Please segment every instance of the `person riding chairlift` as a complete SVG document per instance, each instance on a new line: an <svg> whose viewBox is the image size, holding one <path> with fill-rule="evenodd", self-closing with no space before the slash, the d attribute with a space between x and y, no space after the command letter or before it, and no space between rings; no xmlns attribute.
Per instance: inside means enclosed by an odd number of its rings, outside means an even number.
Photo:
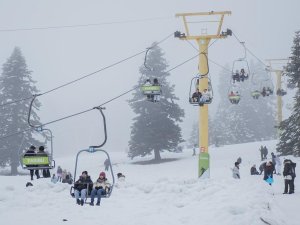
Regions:
<svg viewBox="0 0 300 225"><path fill-rule="evenodd" d="M235 81L240 82L240 77L239 70L235 70L237 71L232 75L233 83L235 83Z"/></svg>
<svg viewBox="0 0 300 225"><path fill-rule="evenodd" d="M238 104L239 102L240 96L237 90L236 92L231 91L229 95L229 99L232 104Z"/></svg>
<svg viewBox="0 0 300 225"><path fill-rule="evenodd" d="M200 92L198 88L197 88L195 92L193 93L191 101L194 103L200 102L199 101L202 96L202 93Z"/></svg>
<svg viewBox="0 0 300 225"><path fill-rule="evenodd" d="M242 68L240 72L240 78L243 83L245 79L246 81L248 78L248 74L246 74L244 69Z"/></svg>
<svg viewBox="0 0 300 225"><path fill-rule="evenodd" d="M157 94L153 96L153 101L155 102L159 102L160 100L160 95L157 95ZM154 78L153 82L153 86L160 86L160 85L157 78Z"/></svg>
<svg viewBox="0 0 300 225"><path fill-rule="evenodd" d="M208 103L211 99L210 92L209 94L208 89L204 89L202 95L199 100L200 107L201 106L203 106L203 104Z"/></svg>

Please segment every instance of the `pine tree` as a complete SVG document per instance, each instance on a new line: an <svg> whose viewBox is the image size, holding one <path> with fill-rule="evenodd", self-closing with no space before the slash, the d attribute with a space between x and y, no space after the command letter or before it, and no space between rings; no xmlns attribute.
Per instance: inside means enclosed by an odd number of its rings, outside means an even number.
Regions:
<svg viewBox="0 0 300 225"><path fill-rule="evenodd" d="M140 72L142 75L138 82L139 87L144 83L147 78L153 81L154 78L157 78L162 88L162 94L160 102L155 103L147 101L139 89L137 90L129 103L135 114L137 114L131 127L131 139L129 142L129 150L128 155L131 159L137 156L142 156L150 155L154 150L154 161L160 161L161 159L160 152L165 151L174 151L178 144L184 141L182 140L181 129L178 124L184 116L184 111L174 101L179 99L173 94L175 85L170 85L166 79L170 74L166 70L168 66L166 60L163 58L164 54L160 48L156 46L149 51L146 62L146 66L140 66Z"/></svg>
<svg viewBox="0 0 300 225"><path fill-rule="evenodd" d="M296 94L294 98L295 100L292 113L290 117L285 120L280 124L280 128L281 132L279 143L277 145L277 151L284 155L288 155L292 154L299 157L300 155L300 138L299 140L300 132L300 31L297 31L294 38L293 43L291 55L290 59L292 60L287 64L286 71L286 75L289 77L288 81L291 86L295 86L297 89Z"/></svg>
<svg viewBox="0 0 300 225"><path fill-rule="evenodd" d="M0 105L5 104L17 99L21 99L25 97L30 96L38 92L31 77L32 72L28 70L24 57L22 55L20 48L16 47L11 55L3 65L0 83ZM3 167L9 165L11 168L11 174L16 175L19 164L20 154L24 148L32 144L41 144L32 137L33 131L29 131L1 139L0 140L1 147L0 152L0 166ZM1 126L0 135L3 137L22 130L28 128L27 119L30 101L29 100L19 102L2 106L0 109L0 122ZM35 100L32 112L32 120L34 124L39 125L39 118L35 112L41 105L38 100Z"/></svg>
<svg viewBox="0 0 300 225"><path fill-rule="evenodd" d="M236 90L240 91L241 99L239 104L235 105L230 103L228 99L228 94L232 87L230 80L231 76L230 69L226 70L223 70L220 75L220 84L218 89L221 97L220 103L215 117L213 123L214 142L219 145L241 143L271 139L275 138L276 132L274 127L276 123L275 120L275 108L274 97L270 96L265 98L261 97L257 100L254 100L251 96L251 92L254 85L252 79L249 79L243 82L236 83ZM263 69L252 68L251 72L256 73L256 71L260 71L259 73L260 79L259 83L267 81L271 82L270 78L266 79L268 75L262 73ZM258 64L254 67L260 67Z"/></svg>

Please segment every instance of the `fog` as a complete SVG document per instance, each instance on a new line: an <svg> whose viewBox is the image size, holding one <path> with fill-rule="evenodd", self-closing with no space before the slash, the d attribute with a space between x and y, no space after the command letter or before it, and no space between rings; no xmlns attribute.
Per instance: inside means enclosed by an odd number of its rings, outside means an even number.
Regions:
<svg viewBox="0 0 300 225"><path fill-rule="evenodd" d="M184 32L182 20L174 17L176 13L185 12L232 11L232 15L225 17L222 30L229 28L243 41L252 52L262 60L272 58L283 58L289 56L294 33L299 28L300 14L298 13L300 2L296 0L285 1L275 0L241 0L237 1L231 0L200 0L194 1L166 0L162 1L120 0L108 1L92 0L88 1L68 0L63 1L55 0L33 1L0 0L0 64L2 65L11 54L15 46L20 47L25 58L29 69L33 71L32 75L38 89L43 92L90 73L144 50L154 42L159 41L177 30ZM97 106L132 88L137 82L140 75L138 71L144 60L143 54L121 64L93 75L76 83L38 98L43 105L38 113L43 124L53 120ZM54 155L74 154L80 149L100 143L103 138L102 120L97 110L46 126L54 133ZM131 98L131 93L120 98L105 105L105 114L107 118L108 140L105 148L109 151L126 151L130 134L130 127L134 114L126 101ZM179 104L185 111L185 118L181 125L184 138L188 139L193 122L198 121L198 109L189 105L188 100L189 87L191 78L197 74L198 61L196 59L172 71L168 81L176 85L175 93L180 99ZM226 39L218 40L209 50L209 58L222 65L231 64L233 60L241 57L244 51L233 36ZM194 56L197 52L188 44L172 37L160 45L169 64L169 69ZM218 98L217 93L219 73L222 68L210 63L210 73L215 94L214 102L209 106L210 115L213 115L218 105ZM57 28L53 29L49 27L75 25L90 24L90 26ZM49 29L37 29L13 31L8 30L41 27Z"/></svg>

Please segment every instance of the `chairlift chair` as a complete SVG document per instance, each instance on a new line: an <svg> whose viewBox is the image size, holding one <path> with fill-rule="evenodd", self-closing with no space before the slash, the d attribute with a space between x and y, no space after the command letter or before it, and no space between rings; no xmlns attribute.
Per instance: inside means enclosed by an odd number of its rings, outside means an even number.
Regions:
<svg viewBox="0 0 300 225"><path fill-rule="evenodd" d="M30 120L31 112L34 100L39 95L34 95L29 108L28 119L27 121L29 125L30 126L36 131L42 133L45 131L49 133L50 135L50 152L43 154L36 153L31 155L25 152L20 155L20 164L24 170L25 169L31 170L38 169L54 169L55 167L55 162L53 158L53 135L51 130L50 129L46 129L41 126L36 126L32 125ZM47 141L47 136L46 139Z"/></svg>
<svg viewBox="0 0 300 225"><path fill-rule="evenodd" d="M192 79L190 84L189 99L189 103L196 106L207 104L211 104L213 99L213 91L211 81L207 76L198 76L193 78ZM205 77L208 79L208 85L207 92L206 92L204 97L203 92L204 91L200 91L198 92L202 93L197 96L196 92L197 92L199 85L199 79L203 79ZM199 97L200 96L202 97Z"/></svg>
<svg viewBox="0 0 300 225"><path fill-rule="evenodd" d="M107 140L106 120L103 112L103 108L99 107L94 108L98 110L99 110L103 119L104 129L104 135L105 135L103 143L99 145L93 146L89 146L89 148L81 150L77 153L76 158L74 174L74 181L73 185L70 189L70 194L74 199L75 195L75 186L76 178L78 163L78 159L80 155L84 152L91 153L101 152L105 154L109 162L109 169L111 174L112 180L111 186L105 194L106 195L102 195L101 198L109 198L111 195L115 184L115 180L111 162L110 157L107 151L101 149L105 144ZM86 203L87 198L89 198L91 197L89 192L88 190L87 195L85 201ZM88 189L88 183L87 185L87 191Z"/></svg>
<svg viewBox="0 0 300 225"><path fill-rule="evenodd" d="M158 97L162 94L161 85L157 84L148 83L147 81L141 86L141 90L143 94L143 95L147 96L147 100L153 102L157 102L161 99Z"/></svg>

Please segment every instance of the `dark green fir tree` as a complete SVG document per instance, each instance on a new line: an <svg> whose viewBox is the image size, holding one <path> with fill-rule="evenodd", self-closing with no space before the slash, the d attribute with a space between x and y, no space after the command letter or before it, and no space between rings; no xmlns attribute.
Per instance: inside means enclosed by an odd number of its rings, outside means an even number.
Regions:
<svg viewBox="0 0 300 225"><path fill-rule="evenodd" d="M300 157L300 97L300 40L300 31L297 31L295 35L291 52L290 62L286 65L286 74L288 77L288 82L291 86L296 88L296 94L294 98L294 104L292 112L290 117L283 121L280 125L280 129L281 131L279 143L277 145L277 151L284 155L292 155L290 154Z"/></svg>
<svg viewBox="0 0 300 225"><path fill-rule="evenodd" d="M0 138L0 143L1 147L0 152L0 167L11 166L11 175L15 175L18 173L17 168L19 166L20 152L32 144L41 144L37 140L33 138L33 131L30 131L10 136L9 135L28 128L27 119L30 101L30 100L21 101L10 104L13 101L27 97L37 93L37 89L35 86L35 81L32 80L31 74L32 72L28 69L24 58L21 52L20 48L16 47L12 54L2 66L2 72L0 82L0 105L0 123L1 127L0 132L1 137L9 136L5 138ZM32 113L32 122L37 125L39 124L39 118L35 112L41 105L37 99L34 103Z"/></svg>

